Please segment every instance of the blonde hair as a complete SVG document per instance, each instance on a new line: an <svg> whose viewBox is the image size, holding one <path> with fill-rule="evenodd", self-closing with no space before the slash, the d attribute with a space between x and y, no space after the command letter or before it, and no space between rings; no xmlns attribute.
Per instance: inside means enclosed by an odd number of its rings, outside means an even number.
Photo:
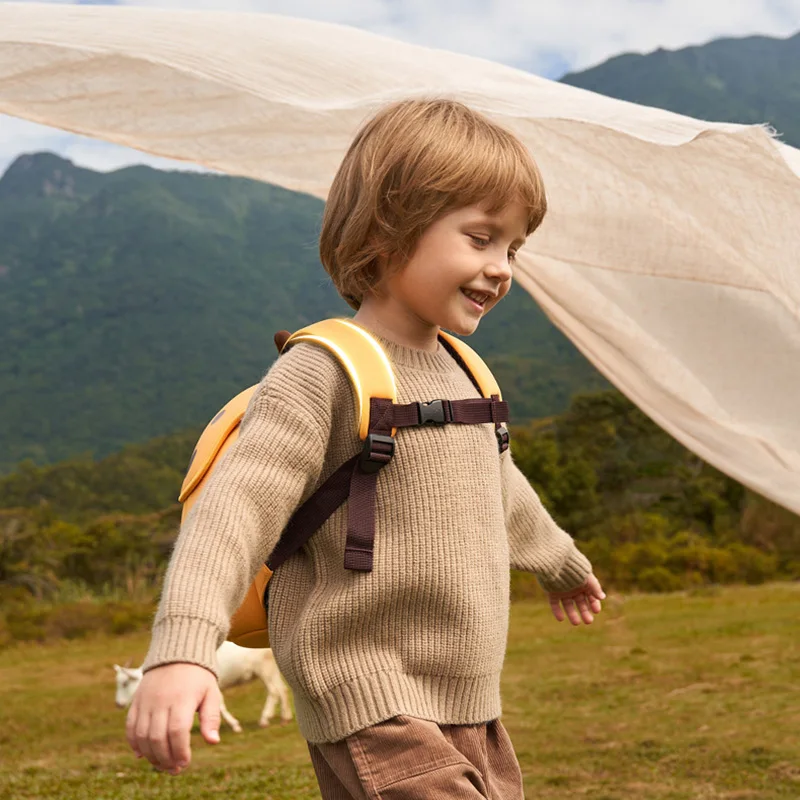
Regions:
<svg viewBox="0 0 800 800"><path fill-rule="evenodd" d="M446 212L474 204L483 204L490 213L499 211L512 201L520 202L528 211L527 236L539 226L546 212L545 190L539 170L525 146L510 132L460 102L449 100L404 100L383 108L361 128L348 150L333 180L323 215L320 243L320 259L342 297L357 310L364 295L376 286L380 278L379 264L393 258L402 265L410 258L424 230Z"/></svg>

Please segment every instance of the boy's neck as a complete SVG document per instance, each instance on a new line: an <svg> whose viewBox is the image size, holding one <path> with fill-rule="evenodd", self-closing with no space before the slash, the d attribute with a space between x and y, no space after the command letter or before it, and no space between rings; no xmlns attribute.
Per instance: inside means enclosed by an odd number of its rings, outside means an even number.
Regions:
<svg viewBox="0 0 800 800"><path fill-rule="evenodd" d="M439 326L431 326L418 319L410 319L392 309L388 304L383 304L374 299L365 299L353 318L354 321L375 334L404 347L435 353L440 347L438 340Z"/></svg>

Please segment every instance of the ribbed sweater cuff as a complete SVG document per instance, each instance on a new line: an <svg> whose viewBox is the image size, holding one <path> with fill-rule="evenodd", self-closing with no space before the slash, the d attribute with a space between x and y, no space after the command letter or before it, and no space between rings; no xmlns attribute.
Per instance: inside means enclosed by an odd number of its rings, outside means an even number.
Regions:
<svg viewBox="0 0 800 800"><path fill-rule="evenodd" d="M573 545L564 563L556 576L548 580L539 576L539 582L545 591L554 591L558 592L569 591L582 585L592 571L591 562Z"/></svg>
<svg viewBox="0 0 800 800"><path fill-rule="evenodd" d="M169 617L154 624L150 648L142 666L145 672L158 666L171 663L192 663L207 668L217 677L216 651L224 634L213 624L195 617Z"/></svg>

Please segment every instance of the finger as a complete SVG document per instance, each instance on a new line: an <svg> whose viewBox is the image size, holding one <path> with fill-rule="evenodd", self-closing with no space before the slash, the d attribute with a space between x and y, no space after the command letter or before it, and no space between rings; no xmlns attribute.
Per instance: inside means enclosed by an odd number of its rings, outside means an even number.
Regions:
<svg viewBox="0 0 800 800"><path fill-rule="evenodd" d="M137 721L139 713L139 708L135 698L128 712L126 720L125 733L127 742L138 759L143 755L139 746L136 734Z"/></svg>
<svg viewBox="0 0 800 800"><path fill-rule="evenodd" d="M589 596L588 600L590 608L594 614L600 614L602 607L601 602L598 598L593 596Z"/></svg>
<svg viewBox="0 0 800 800"><path fill-rule="evenodd" d="M593 620L593 616L589 608L586 595L581 595L575 599L575 601L581 620L586 624L591 624Z"/></svg>
<svg viewBox="0 0 800 800"><path fill-rule="evenodd" d="M134 733L134 737L140 754L155 766L157 764L157 760L153 752L150 740L150 712L141 709L137 717Z"/></svg>
<svg viewBox="0 0 800 800"><path fill-rule="evenodd" d="M153 765L162 770L171 770L173 766L171 753L169 747L167 732L168 718L168 709L158 709L151 714L148 738Z"/></svg>
<svg viewBox="0 0 800 800"><path fill-rule="evenodd" d="M567 617L572 625L580 625L580 618L572 598L566 598L562 600L562 604Z"/></svg>
<svg viewBox="0 0 800 800"><path fill-rule="evenodd" d="M558 598L553 598L551 597L549 601L552 612L557 621L562 622L565 618Z"/></svg>
<svg viewBox="0 0 800 800"><path fill-rule="evenodd" d="M207 691L198 710L200 719L200 728L201 734L206 742L210 744L217 744L220 740L219 734L220 716L220 697L218 687L215 685Z"/></svg>
<svg viewBox="0 0 800 800"><path fill-rule="evenodd" d="M605 599L606 596L598 579L594 574L590 574L587 580L586 585L587 593L599 599Z"/></svg>
<svg viewBox="0 0 800 800"><path fill-rule="evenodd" d="M170 712L167 731L170 751L172 756L172 760L177 772L188 766L191 761L191 752L190 733L195 710L185 703L180 706L173 707Z"/></svg>

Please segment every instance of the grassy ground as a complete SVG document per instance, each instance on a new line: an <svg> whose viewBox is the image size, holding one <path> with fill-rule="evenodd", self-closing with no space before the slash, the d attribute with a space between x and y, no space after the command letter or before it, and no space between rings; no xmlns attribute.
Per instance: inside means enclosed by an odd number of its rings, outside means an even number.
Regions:
<svg viewBox="0 0 800 800"><path fill-rule="evenodd" d="M609 604L593 627L576 630L555 623L541 603L527 602L514 605L503 689L505 723L515 744L525 778L526 797L539 799L644 800L712 799L763 800L800 797L800 584L787 584L753 588L734 588L692 595L634 596ZM186 774L176 777L156 773L128 753L123 734L124 713L113 706L113 662L143 657L147 636L136 635L42 646L19 646L0 653L0 797L18 800L37 798L85 799L152 798L177 800L218 797L300 800L319 797L306 749L295 724L260 731L256 724L264 693L254 684L227 692L228 706L246 728L238 737L223 729L223 743L211 749L194 736L194 764Z"/></svg>

